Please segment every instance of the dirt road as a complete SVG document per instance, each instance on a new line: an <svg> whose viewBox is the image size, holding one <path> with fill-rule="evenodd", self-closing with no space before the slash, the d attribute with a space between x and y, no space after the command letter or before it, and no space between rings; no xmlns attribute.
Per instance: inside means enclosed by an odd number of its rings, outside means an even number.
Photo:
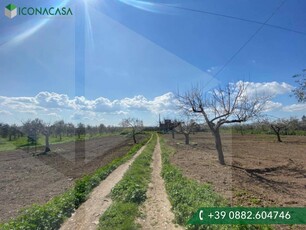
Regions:
<svg viewBox="0 0 306 230"><path fill-rule="evenodd" d="M109 175L106 179L101 182L99 186L95 188L91 194L89 199L79 207L73 215L62 225L61 230L92 230L97 229L99 221L100 216L104 213L111 204L112 200L108 198L108 194L110 193L112 188L120 181L127 170L132 163L141 153L145 147L144 145L133 157L132 159L125 163L120 166Z"/></svg>
<svg viewBox="0 0 306 230"><path fill-rule="evenodd" d="M108 196L110 194L111 190L122 178L129 167L133 162L141 153L145 147L144 145L133 157L131 160L120 166L103 181L101 183L91 194L89 199L79 207L73 215L62 225L61 230L95 230L98 226L100 217L107 209L111 205L112 201ZM174 215L171 211L171 206L166 193L164 182L160 174L162 166L160 144L158 139L153 155L153 161L151 165L153 169L152 174L152 179L147 192L147 196L148 198L140 210L144 213L144 219L138 219L138 223L140 223L143 229L165 229L169 230L176 229L184 229L174 224L173 225Z"/></svg>
<svg viewBox="0 0 306 230"><path fill-rule="evenodd" d="M184 229L181 227L174 224L173 225L174 215L171 211L171 205L168 199L165 188L164 181L160 174L161 174L162 165L161 154L161 150L159 141L159 137L153 155L153 161L151 167L153 168L152 177L151 183L149 184L149 188L147 192L147 199L144 204L141 211L144 213L143 218L138 220L142 227L142 229L165 229L169 230L176 229Z"/></svg>

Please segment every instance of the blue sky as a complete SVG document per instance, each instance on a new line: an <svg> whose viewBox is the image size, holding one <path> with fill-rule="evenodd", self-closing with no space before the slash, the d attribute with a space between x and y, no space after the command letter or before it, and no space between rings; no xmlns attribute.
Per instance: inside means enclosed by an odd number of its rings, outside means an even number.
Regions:
<svg viewBox="0 0 306 230"><path fill-rule="evenodd" d="M258 92L269 91L274 94L268 114L277 117L301 116L306 113L306 104L298 104L290 94L295 85L291 76L306 68L306 1L288 0L277 10L282 1L278 0L261 1L235 0L195 0L149 1L123 0L55 1L32 0L24 1L19 0L11 1L5 0L0 3L2 8L11 2L18 6L55 6L66 5L72 8L74 15L67 17L18 16L11 20L0 14L0 118L1 122L18 123L28 118L39 117L47 121L62 119L76 123L80 121L92 124L103 123L116 125L123 117L134 116L143 119L145 125L156 124L159 112L164 117L175 117L174 98L173 93L186 90L193 84L199 83L207 89L230 82L245 81ZM270 16L274 14L268 22L230 62L231 57L246 43Z"/></svg>

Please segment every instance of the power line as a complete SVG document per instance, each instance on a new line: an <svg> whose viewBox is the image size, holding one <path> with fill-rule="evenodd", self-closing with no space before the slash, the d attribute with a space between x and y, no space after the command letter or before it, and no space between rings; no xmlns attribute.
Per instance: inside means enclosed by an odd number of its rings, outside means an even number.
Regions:
<svg viewBox="0 0 306 230"><path fill-rule="evenodd" d="M276 25L266 23L254 20L247 19L234 16L217 13L208 11L194 9L178 6L171 5L167 4L161 4L164 6L178 9L188 11L199 13L201 13L214 16L222 17L231 19L236 20L252 23L257 24L263 25L279 29L296 33L303 35L306 35L306 32L295 30L288 28Z"/></svg>
<svg viewBox="0 0 306 230"><path fill-rule="evenodd" d="M283 5L284 4L286 0L284 0L279 6L276 10L274 10L270 16L251 36L237 51L233 54L230 58L213 76L213 78L215 77L224 70L227 65L232 62L232 61L247 45L262 29L268 22L276 13Z"/></svg>

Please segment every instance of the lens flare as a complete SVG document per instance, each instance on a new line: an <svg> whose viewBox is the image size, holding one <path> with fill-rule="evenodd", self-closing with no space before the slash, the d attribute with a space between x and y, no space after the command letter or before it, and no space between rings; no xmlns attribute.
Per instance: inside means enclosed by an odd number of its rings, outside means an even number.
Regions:
<svg viewBox="0 0 306 230"><path fill-rule="evenodd" d="M17 26L11 31L7 31L6 36L2 37L0 46L2 46L9 43L11 44L15 44L21 42L29 37L35 33L53 19L51 18L53 17L48 17L46 18L40 19L39 21L34 19L30 20L26 20L26 19ZM52 7L58 8L65 7L71 1L69 0L63 0L57 5L56 5Z"/></svg>
<svg viewBox="0 0 306 230"><path fill-rule="evenodd" d="M117 0L125 4L142 10L154 13L175 14L175 10L172 9L166 6L170 6L167 4L154 3L145 1L137 0Z"/></svg>

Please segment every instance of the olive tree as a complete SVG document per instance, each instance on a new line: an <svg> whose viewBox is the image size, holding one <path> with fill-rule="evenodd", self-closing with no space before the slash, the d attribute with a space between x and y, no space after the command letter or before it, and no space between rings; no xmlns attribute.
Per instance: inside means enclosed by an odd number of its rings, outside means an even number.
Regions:
<svg viewBox="0 0 306 230"><path fill-rule="evenodd" d="M59 136L61 142L62 138L62 136L65 130L65 122L63 120L59 120L59 121L54 122L53 126L54 128L54 130L56 137Z"/></svg>
<svg viewBox="0 0 306 230"><path fill-rule="evenodd" d="M199 114L203 117L209 128L214 138L219 162L221 165L225 165L224 157L220 132L220 127L225 124L246 122L250 119L260 115L261 112L265 109L265 105L269 97L256 95L248 96L246 89L246 84L240 81L241 82L227 84L224 88L219 87L211 90L206 94L204 92L199 86L193 87L188 91L183 94L178 93L177 98L182 109L191 113Z"/></svg>
<svg viewBox="0 0 306 230"><path fill-rule="evenodd" d="M35 147L36 147L37 143L38 139L42 129L42 125L43 121L39 119L37 118L33 120L29 120L25 122L23 122L22 130L27 136L28 147L30 145L35 145ZM36 150L36 148L35 148L35 152Z"/></svg>
<svg viewBox="0 0 306 230"><path fill-rule="evenodd" d="M81 136L86 134L86 129L84 124L82 123L78 123L77 127L75 131L79 139L81 138Z"/></svg>

